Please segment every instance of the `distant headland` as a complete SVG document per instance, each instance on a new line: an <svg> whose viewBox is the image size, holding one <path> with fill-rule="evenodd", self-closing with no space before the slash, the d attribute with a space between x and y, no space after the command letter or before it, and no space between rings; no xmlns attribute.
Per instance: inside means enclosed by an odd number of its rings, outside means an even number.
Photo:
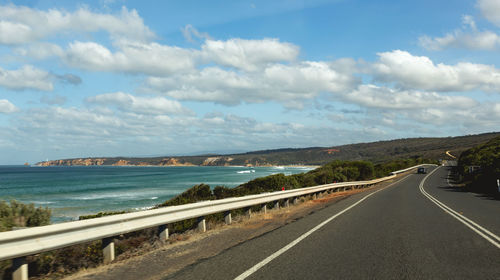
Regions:
<svg viewBox="0 0 500 280"><path fill-rule="evenodd" d="M500 131L475 135L434 138L412 138L366 143L351 144L331 147L289 148L257 151L237 154L221 155L180 156L148 157L96 157L49 160L36 163L35 166L245 166L249 167L272 166L315 166L322 165L333 160L367 160L377 163L393 158L423 157L436 160L446 158L445 150L458 155L464 150L489 140L500 135Z"/></svg>

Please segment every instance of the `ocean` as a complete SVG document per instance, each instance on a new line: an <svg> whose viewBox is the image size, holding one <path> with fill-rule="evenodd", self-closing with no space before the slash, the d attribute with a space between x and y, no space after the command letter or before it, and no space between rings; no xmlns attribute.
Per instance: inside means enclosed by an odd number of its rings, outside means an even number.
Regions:
<svg viewBox="0 0 500 280"><path fill-rule="evenodd" d="M103 211L134 211L148 209L167 200L197 184L204 183L214 187L220 185L234 187L258 177L279 173L287 175L306 172L312 169L305 167L190 167L140 167L90 166L86 167L80 166L58 167L0 166L0 200L10 201L14 199L24 203L33 203L37 206L47 207L52 210L52 222L56 223L78 219L80 215L94 214Z"/></svg>

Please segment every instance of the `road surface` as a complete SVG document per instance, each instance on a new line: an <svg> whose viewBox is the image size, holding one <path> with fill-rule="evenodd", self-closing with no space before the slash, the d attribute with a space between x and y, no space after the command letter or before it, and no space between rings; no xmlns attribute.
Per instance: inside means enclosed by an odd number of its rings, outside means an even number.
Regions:
<svg viewBox="0 0 500 280"><path fill-rule="evenodd" d="M412 174L386 188L359 193L285 226L229 249L214 257L202 260L174 274L170 275L164 279L379 279L500 279L500 201L458 191L449 185L448 178L451 167L431 167L428 174Z"/></svg>

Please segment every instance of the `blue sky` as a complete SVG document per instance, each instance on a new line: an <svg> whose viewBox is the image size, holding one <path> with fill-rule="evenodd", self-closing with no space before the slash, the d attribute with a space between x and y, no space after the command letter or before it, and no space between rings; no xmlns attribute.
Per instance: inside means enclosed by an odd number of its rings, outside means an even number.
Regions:
<svg viewBox="0 0 500 280"><path fill-rule="evenodd" d="M287 147L329 146L410 137L450 136L500 131L500 0L457 1L451 5L445 1L360 1L341 0L295 1L154 1L101 0L96 1L0 1L0 164L13 164L71 157L184 155L211 152L227 153Z"/></svg>

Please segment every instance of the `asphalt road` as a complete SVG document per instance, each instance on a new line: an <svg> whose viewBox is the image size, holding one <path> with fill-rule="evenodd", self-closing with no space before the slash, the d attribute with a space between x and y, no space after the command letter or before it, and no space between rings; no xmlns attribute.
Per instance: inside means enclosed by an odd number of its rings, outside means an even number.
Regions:
<svg viewBox="0 0 500 280"><path fill-rule="evenodd" d="M314 279L500 279L500 227L500 201L490 199L459 191L448 184L449 167L429 168L430 174L410 174L402 180L384 189L376 189L352 196L290 224L229 249L214 257L202 260L164 279L236 279Z"/></svg>

